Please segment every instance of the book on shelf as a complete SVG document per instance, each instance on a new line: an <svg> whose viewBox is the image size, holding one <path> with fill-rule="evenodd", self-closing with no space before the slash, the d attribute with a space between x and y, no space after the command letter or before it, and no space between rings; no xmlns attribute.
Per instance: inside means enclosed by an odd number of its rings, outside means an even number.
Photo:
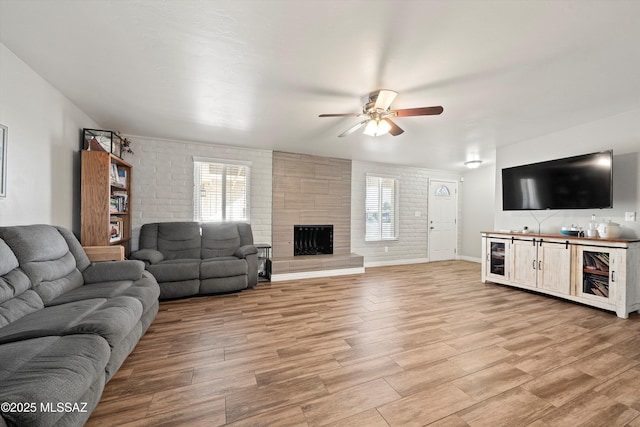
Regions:
<svg viewBox="0 0 640 427"><path fill-rule="evenodd" d="M110 202L110 213L122 213L127 212L128 206L128 194L123 191L115 191L111 193Z"/></svg>
<svg viewBox="0 0 640 427"><path fill-rule="evenodd" d="M119 169L117 170L118 180L118 185L125 188L127 187L127 170L123 169Z"/></svg>
<svg viewBox="0 0 640 427"><path fill-rule="evenodd" d="M589 293L606 298L610 297L609 296L609 283L608 279L600 276L593 276L591 275L586 278L585 283L586 292Z"/></svg>
<svg viewBox="0 0 640 427"><path fill-rule="evenodd" d="M115 218L117 219L111 219L110 224L110 242L112 242L119 241L122 237L122 221L123 220Z"/></svg>
<svg viewBox="0 0 640 427"><path fill-rule="evenodd" d="M126 187L127 171L123 169L119 169L115 163L111 163L110 172L110 184L113 186Z"/></svg>
<svg viewBox="0 0 640 427"><path fill-rule="evenodd" d="M587 269L603 271L608 271L610 263L609 260L609 254L600 252L583 252L583 263L585 268Z"/></svg>

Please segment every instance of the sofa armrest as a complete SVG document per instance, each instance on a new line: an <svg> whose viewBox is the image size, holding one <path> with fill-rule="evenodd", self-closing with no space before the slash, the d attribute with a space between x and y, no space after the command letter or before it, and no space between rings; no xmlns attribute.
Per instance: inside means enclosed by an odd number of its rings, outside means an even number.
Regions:
<svg viewBox="0 0 640 427"><path fill-rule="evenodd" d="M258 250L256 246L252 245L246 245L240 247L235 250L234 255L239 258L244 259L248 256L253 254L257 254Z"/></svg>
<svg viewBox="0 0 640 427"><path fill-rule="evenodd" d="M145 267L144 263L140 261L130 260L126 260L124 261L108 261L93 263L86 269L83 272L85 284L101 282L127 280L141 280Z"/></svg>
<svg viewBox="0 0 640 427"><path fill-rule="evenodd" d="M119 261L125 259L124 254L124 247L118 245L116 246L83 246L84 251L91 262L104 261Z"/></svg>
<svg viewBox="0 0 640 427"><path fill-rule="evenodd" d="M164 257L162 253L156 250L152 249L140 249L142 250L135 251L130 254L131 259L143 261L145 265L156 264L164 260Z"/></svg>

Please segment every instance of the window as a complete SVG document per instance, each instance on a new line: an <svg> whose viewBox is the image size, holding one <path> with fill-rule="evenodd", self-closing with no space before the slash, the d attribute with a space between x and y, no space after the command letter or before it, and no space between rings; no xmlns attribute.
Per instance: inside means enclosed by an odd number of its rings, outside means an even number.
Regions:
<svg viewBox="0 0 640 427"><path fill-rule="evenodd" d="M195 221L212 222L237 221L249 221L249 197L250 165L245 163L232 163L225 161L211 160L194 158L194 217Z"/></svg>
<svg viewBox="0 0 640 427"><path fill-rule="evenodd" d="M393 178L380 176L366 175L366 187L365 204L366 214L365 241L377 241L382 240L397 239L397 180Z"/></svg>

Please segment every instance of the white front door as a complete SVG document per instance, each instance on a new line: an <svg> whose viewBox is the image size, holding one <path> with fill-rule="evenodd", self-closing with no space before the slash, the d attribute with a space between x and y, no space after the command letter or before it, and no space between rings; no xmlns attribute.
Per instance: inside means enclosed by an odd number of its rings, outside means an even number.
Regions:
<svg viewBox="0 0 640 427"><path fill-rule="evenodd" d="M429 224L429 237L428 241L429 249L429 261L451 260L456 258L457 246L457 182L453 181L430 180L429 187L429 204L428 208Z"/></svg>

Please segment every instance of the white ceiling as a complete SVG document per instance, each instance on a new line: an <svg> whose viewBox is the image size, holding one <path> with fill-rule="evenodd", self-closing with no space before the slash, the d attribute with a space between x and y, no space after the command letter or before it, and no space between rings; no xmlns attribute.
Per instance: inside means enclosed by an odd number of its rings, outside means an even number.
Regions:
<svg viewBox="0 0 640 427"><path fill-rule="evenodd" d="M460 171L463 161L474 156L492 163L496 148L640 107L640 1L557 1L263 0L210 1L206 0L0 0L0 41L105 128L133 135L215 143ZM397 118L395 122L406 131L400 136L367 137L360 131L344 139L336 136L357 122L359 118L319 118L318 114L361 112L361 98L380 87L400 92L391 108L405 108L442 105L445 112L439 116Z"/></svg>

